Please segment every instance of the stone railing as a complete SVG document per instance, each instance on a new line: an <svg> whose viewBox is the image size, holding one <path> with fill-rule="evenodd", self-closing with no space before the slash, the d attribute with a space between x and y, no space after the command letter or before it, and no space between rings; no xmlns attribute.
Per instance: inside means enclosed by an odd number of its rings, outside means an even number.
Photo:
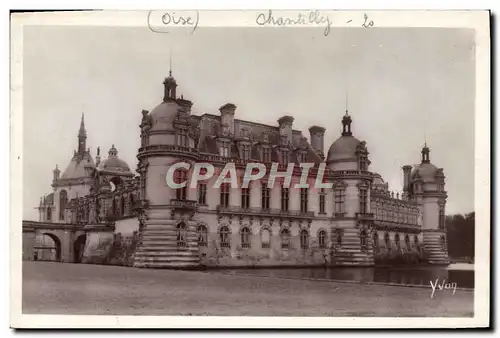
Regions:
<svg viewBox="0 0 500 338"><path fill-rule="evenodd" d="M159 154L159 155L167 153L177 155L188 155L191 157L197 158L199 154L197 149L185 146L173 145L151 145L147 146L139 147L139 156L145 154Z"/></svg>
<svg viewBox="0 0 500 338"><path fill-rule="evenodd" d="M299 210L292 210L284 211L280 209L272 208L265 209L253 207L249 208L244 208L236 206L223 206L219 205L217 208L217 212L223 214L242 214L259 216L280 217L303 218L314 218L314 212L310 211L306 212L303 212Z"/></svg>
<svg viewBox="0 0 500 338"><path fill-rule="evenodd" d="M370 221L374 220L374 214L372 213L356 213L356 218L360 220L366 220Z"/></svg>
<svg viewBox="0 0 500 338"><path fill-rule="evenodd" d="M193 200L185 200L171 199L170 201L170 205L175 208L180 209L185 209L192 210L196 209L197 205L197 201Z"/></svg>

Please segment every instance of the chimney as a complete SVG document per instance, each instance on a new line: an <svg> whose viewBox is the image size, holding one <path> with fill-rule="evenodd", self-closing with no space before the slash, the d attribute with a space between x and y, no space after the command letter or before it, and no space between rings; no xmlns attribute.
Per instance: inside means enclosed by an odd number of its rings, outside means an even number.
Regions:
<svg viewBox="0 0 500 338"><path fill-rule="evenodd" d="M221 113L221 127L224 133L222 134L227 133L230 135L234 135L234 119L235 111L237 107L233 104L232 103L228 103L218 108Z"/></svg>
<svg viewBox="0 0 500 338"><path fill-rule="evenodd" d="M97 147L97 151L96 162L96 166L98 166L101 160L100 153L100 147Z"/></svg>
<svg viewBox="0 0 500 338"><path fill-rule="evenodd" d="M324 159L324 138L325 128L318 126L311 126L309 129L311 146L319 156L323 159Z"/></svg>
<svg viewBox="0 0 500 338"><path fill-rule="evenodd" d="M279 119L278 120L279 125L280 135L284 137L284 139L289 143L293 142L292 141L292 126L294 119L292 116L284 116Z"/></svg>
<svg viewBox="0 0 500 338"><path fill-rule="evenodd" d="M403 171L403 177L404 181L403 186L403 193L406 197L408 195L409 191L410 178L412 166L410 165L406 165L402 167Z"/></svg>

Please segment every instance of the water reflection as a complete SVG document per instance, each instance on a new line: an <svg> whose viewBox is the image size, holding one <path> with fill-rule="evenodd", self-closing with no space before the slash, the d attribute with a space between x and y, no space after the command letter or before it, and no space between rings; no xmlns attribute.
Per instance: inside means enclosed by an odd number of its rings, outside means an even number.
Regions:
<svg viewBox="0 0 500 338"><path fill-rule="evenodd" d="M287 268L267 269L240 269L232 270L233 273L244 273L262 276L279 277L306 278L314 278L338 280L347 280L365 282L372 282L402 284L419 285L430 286L429 282L437 279L441 282L445 280L451 283L457 283L457 287L462 288L474 288L474 270L469 268L467 269L458 269L451 266L449 267L422 267L364 268L310 268L306 269L302 268L292 269Z"/></svg>

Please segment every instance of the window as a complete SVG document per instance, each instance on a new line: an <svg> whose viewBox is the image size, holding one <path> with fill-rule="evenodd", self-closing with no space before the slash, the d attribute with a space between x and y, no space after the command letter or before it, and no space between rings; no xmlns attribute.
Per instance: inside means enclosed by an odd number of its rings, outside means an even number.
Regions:
<svg viewBox="0 0 500 338"><path fill-rule="evenodd" d="M334 190L335 204L335 213L336 215L340 215L344 213L344 206L345 194L345 190L340 188L338 188Z"/></svg>
<svg viewBox="0 0 500 338"><path fill-rule="evenodd" d="M261 232L261 240L262 248L270 248L271 233L269 229L268 228L264 228Z"/></svg>
<svg viewBox="0 0 500 338"><path fill-rule="evenodd" d="M400 242L400 238L399 234L396 234L395 237L395 243L398 250L398 252L401 248Z"/></svg>
<svg viewBox="0 0 500 338"><path fill-rule="evenodd" d="M244 161L248 161L250 158L250 153L251 155L250 148L250 144L241 144L241 157Z"/></svg>
<svg viewBox="0 0 500 338"><path fill-rule="evenodd" d="M263 210L268 210L270 207L270 190L267 186L267 183L262 182L261 202L261 206Z"/></svg>
<svg viewBox="0 0 500 338"><path fill-rule="evenodd" d="M280 153L280 163L283 165L288 165L288 151L284 150L283 149Z"/></svg>
<svg viewBox="0 0 500 338"><path fill-rule="evenodd" d="M410 247L410 239L408 235L406 235L405 238L405 244L407 249L411 248Z"/></svg>
<svg viewBox="0 0 500 338"><path fill-rule="evenodd" d="M200 183L198 186L198 203L204 205L206 205L207 183Z"/></svg>
<svg viewBox="0 0 500 338"><path fill-rule="evenodd" d="M177 246L180 247L186 247L186 226L184 222L182 222L177 225Z"/></svg>
<svg viewBox="0 0 500 338"><path fill-rule="evenodd" d="M175 173L174 178L174 182L178 184L180 184L186 181L187 175L187 174L186 170L176 170ZM182 200L182 201L186 200L187 194L187 181L184 187L176 189L176 199L178 200Z"/></svg>
<svg viewBox="0 0 500 338"><path fill-rule="evenodd" d="M421 250L418 237L416 234L414 237L414 242L417 250L419 251Z"/></svg>
<svg viewBox="0 0 500 338"><path fill-rule="evenodd" d="M319 213L325 213L325 200L326 196L324 188L321 188L321 190L319 196Z"/></svg>
<svg viewBox="0 0 500 338"><path fill-rule="evenodd" d="M368 160L366 155L364 154L360 154L358 158L358 166L360 171L364 171L368 170Z"/></svg>
<svg viewBox="0 0 500 338"><path fill-rule="evenodd" d="M241 242L242 248L249 248L251 247L250 236L250 231L248 227L244 227L241 231Z"/></svg>
<svg viewBox="0 0 500 338"><path fill-rule="evenodd" d="M336 232L336 241L338 246L341 246L342 244L343 230L341 229L337 229Z"/></svg>
<svg viewBox="0 0 500 338"><path fill-rule="evenodd" d="M307 152L303 151L301 151L300 153L299 151L298 158L300 163L304 163L307 162Z"/></svg>
<svg viewBox="0 0 500 338"><path fill-rule="evenodd" d="M300 232L300 241L301 249L308 249L309 245L309 235L307 230L303 229Z"/></svg>
<svg viewBox="0 0 500 338"><path fill-rule="evenodd" d="M248 188L242 188L242 194L241 207L244 209L248 209L250 206L250 189Z"/></svg>
<svg viewBox="0 0 500 338"><path fill-rule="evenodd" d="M269 147L263 147L262 150L262 161L266 163L267 163L271 162L270 149Z"/></svg>
<svg viewBox="0 0 500 338"><path fill-rule="evenodd" d="M206 226L204 225L200 225L198 228L198 245L201 246L205 247L207 246L208 238L208 231Z"/></svg>
<svg viewBox="0 0 500 338"><path fill-rule="evenodd" d="M387 233L385 233L384 237L384 241L386 249L389 251L391 250L390 239L389 234Z"/></svg>
<svg viewBox="0 0 500 338"><path fill-rule="evenodd" d="M289 208L289 188L286 188L282 186L281 191L281 211L284 212L288 212Z"/></svg>
<svg viewBox="0 0 500 338"><path fill-rule="evenodd" d="M374 232L373 235L373 246L374 248L378 248L379 246L379 237L377 232Z"/></svg>
<svg viewBox="0 0 500 338"><path fill-rule="evenodd" d="M444 229L445 227L445 216L444 207L445 206L441 205L439 207L439 229Z"/></svg>
<svg viewBox="0 0 500 338"><path fill-rule="evenodd" d="M229 234L229 230L227 226L222 226L219 231L220 239L220 246L223 247L228 248L230 247Z"/></svg>
<svg viewBox="0 0 500 338"><path fill-rule="evenodd" d="M229 146L230 145L226 142L222 142L220 146L220 156L225 157L230 157Z"/></svg>
<svg viewBox="0 0 500 338"><path fill-rule="evenodd" d="M290 245L290 233L288 229L286 228L285 228L281 231L280 235L281 239L281 245L282 249L288 249Z"/></svg>
<svg viewBox="0 0 500 338"><path fill-rule="evenodd" d="M220 189L220 205L223 207L228 207L229 205L229 189L230 187L228 183L222 183Z"/></svg>
<svg viewBox="0 0 500 338"><path fill-rule="evenodd" d="M113 198L112 201L112 215L114 216L118 216L118 208L117 203L115 198Z"/></svg>
<svg viewBox="0 0 500 338"><path fill-rule="evenodd" d="M359 194L360 202L359 200L360 206L360 210L359 212L363 214L367 213L367 190L366 188L362 188L359 190Z"/></svg>
<svg viewBox="0 0 500 338"><path fill-rule="evenodd" d="M120 205L120 212L123 217L125 214L125 197L123 196L121 196Z"/></svg>
<svg viewBox="0 0 500 338"><path fill-rule="evenodd" d="M301 188L300 195L301 204L300 205L300 209L301 213L306 213L308 210L308 188Z"/></svg>
<svg viewBox="0 0 500 338"><path fill-rule="evenodd" d="M177 144L178 146L187 147L189 146L188 137L186 129L179 129L177 133Z"/></svg>
<svg viewBox="0 0 500 338"><path fill-rule="evenodd" d="M318 244L319 248L323 249L326 248L326 232L324 230L320 230L318 233Z"/></svg>
<svg viewBox="0 0 500 338"><path fill-rule="evenodd" d="M367 235L366 230L362 230L360 233L360 244L362 249L365 250L367 247Z"/></svg>
<svg viewBox="0 0 500 338"><path fill-rule="evenodd" d="M46 217L47 221L51 221L52 219L52 211L51 207L48 207L47 209L47 213Z"/></svg>
<svg viewBox="0 0 500 338"><path fill-rule="evenodd" d="M65 216L65 211L67 207L68 199L66 190L61 190L60 194L59 195L59 220L64 220Z"/></svg>
<svg viewBox="0 0 500 338"><path fill-rule="evenodd" d="M133 213L134 212L135 196L132 194L130 194L129 197L129 213Z"/></svg>

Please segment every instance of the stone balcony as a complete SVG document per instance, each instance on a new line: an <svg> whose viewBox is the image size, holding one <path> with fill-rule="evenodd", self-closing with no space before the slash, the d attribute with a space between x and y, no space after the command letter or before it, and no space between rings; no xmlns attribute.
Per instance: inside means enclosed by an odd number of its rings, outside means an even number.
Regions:
<svg viewBox="0 0 500 338"><path fill-rule="evenodd" d="M170 202L170 206L176 209L188 210L192 210L193 211L197 209L197 201L193 200L187 200L171 199Z"/></svg>
<svg viewBox="0 0 500 338"><path fill-rule="evenodd" d="M374 214L372 213L356 213L356 218L359 220L369 221L373 221L374 219Z"/></svg>
<svg viewBox="0 0 500 338"><path fill-rule="evenodd" d="M299 210L292 210L284 211L280 209L272 208L265 209L252 207L253 208L244 208L236 206L223 206L219 205L217 208L217 212L220 214L243 215L258 216L277 217L299 219L309 219L315 217L314 212L310 211L306 212L303 212Z"/></svg>

